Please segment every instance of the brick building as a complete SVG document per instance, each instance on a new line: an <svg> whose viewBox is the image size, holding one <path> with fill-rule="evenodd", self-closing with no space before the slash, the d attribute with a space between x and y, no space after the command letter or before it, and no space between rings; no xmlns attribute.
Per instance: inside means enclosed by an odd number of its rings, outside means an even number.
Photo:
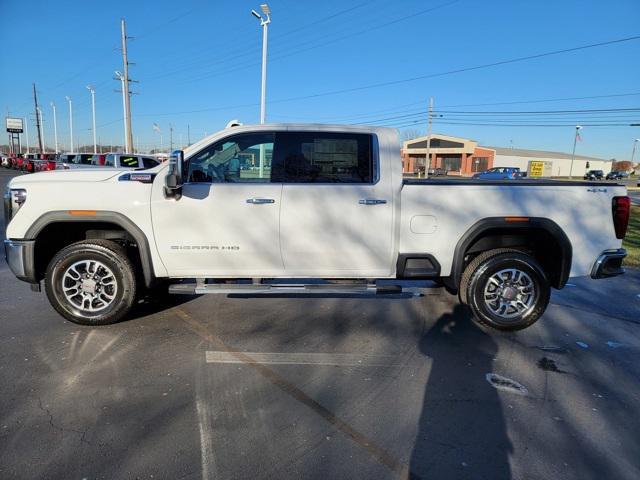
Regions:
<svg viewBox="0 0 640 480"><path fill-rule="evenodd" d="M439 134L432 134L430 148L430 168L442 168L451 175L469 176L476 172L484 171L494 166L495 150L478 146L477 142L473 140ZM402 150L403 173L416 173L424 167L426 155L428 137L424 136L404 142Z"/></svg>

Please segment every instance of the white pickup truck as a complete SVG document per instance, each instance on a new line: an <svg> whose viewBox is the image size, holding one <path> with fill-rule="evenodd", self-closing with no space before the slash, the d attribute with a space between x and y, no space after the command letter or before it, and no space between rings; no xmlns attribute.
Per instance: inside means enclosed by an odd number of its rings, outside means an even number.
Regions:
<svg viewBox="0 0 640 480"><path fill-rule="evenodd" d="M39 291L42 280L51 304L64 317L79 324L100 325L119 321L130 309L138 292L166 282L170 293L297 293L324 295L337 292L372 295L394 292L416 280L433 279L468 305L479 323L502 330L518 330L533 324L546 310L551 288L562 289L570 276L608 277L623 273L622 261L626 253L621 247L630 211L626 188L615 184L534 180L468 182L463 179L403 179L398 134L393 128L278 124L230 127L189 147L186 151L175 151L169 163L145 170L97 169L47 172L13 178L5 193L6 259L13 273Z"/></svg>

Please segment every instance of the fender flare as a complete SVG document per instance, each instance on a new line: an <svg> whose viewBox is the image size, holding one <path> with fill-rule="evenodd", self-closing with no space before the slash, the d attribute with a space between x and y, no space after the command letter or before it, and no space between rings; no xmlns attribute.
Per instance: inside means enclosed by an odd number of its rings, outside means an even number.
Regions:
<svg viewBox="0 0 640 480"><path fill-rule="evenodd" d="M59 222L106 222L115 224L119 226L133 237L138 247L140 254L140 259L146 287L153 286L155 279L151 257L151 252L148 240L143 231L130 219L121 213L110 211L96 211L90 210L91 213L86 215L73 215L68 211L54 211L48 212L39 217L29 228L26 233L26 238L32 239L36 239L39 234L48 224Z"/></svg>
<svg viewBox="0 0 640 480"><path fill-rule="evenodd" d="M485 232L492 229L507 229L515 231L534 228L546 231L556 240L560 247L562 260L559 277L556 288L560 289L564 287L569 277L572 259L572 245L562 228L551 219L540 217L527 217L527 221L508 221L509 217L488 217L478 221L465 232L456 244L450 277L451 282L449 286L453 286L457 289L461 279L463 270L465 253L472 244Z"/></svg>

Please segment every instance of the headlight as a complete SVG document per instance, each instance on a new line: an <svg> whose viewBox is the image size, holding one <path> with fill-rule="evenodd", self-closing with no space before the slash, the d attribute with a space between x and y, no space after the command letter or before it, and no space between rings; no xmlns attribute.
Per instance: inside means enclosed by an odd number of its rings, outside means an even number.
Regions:
<svg viewBox="0 0 640 480"><path fill-rule="evenodd" d="M5 225L8 225L10 221L15 215L21 207L26 201L27 195L26 190L22 189L14 189L8 188L5 193L4 198L4 211Z"/></svg>

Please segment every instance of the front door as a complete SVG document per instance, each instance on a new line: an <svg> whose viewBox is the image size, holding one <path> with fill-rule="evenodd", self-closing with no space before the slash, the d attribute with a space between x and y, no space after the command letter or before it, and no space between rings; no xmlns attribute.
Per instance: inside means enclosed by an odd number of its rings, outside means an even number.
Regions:
<svg viewBox="0 0 640 480"><path fill-rule="evenodd" d="M153 227L159 254L171 277L265 277L282 275L283 269L279 239L279 217L283 184L271 182L271 160L273 153L274 133L248 133L234 135L214 143L188 159L188 171L180 199L164 198L162 182L155 182L152 206Z"/></svg>

